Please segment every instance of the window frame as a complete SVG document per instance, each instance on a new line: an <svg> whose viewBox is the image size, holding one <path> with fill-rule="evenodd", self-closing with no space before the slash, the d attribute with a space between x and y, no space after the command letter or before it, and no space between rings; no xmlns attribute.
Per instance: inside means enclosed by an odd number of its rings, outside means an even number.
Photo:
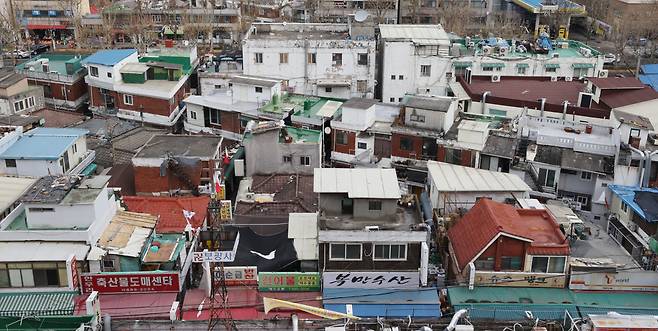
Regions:
<svg viewBox="0 0 658 331"><path fill-rule="evenodd" d="M564 274L566 271L567 263L566 265L567 260L565 256L557 256L537 255L533 255L531 261L531 272L543 273L552 274ZM561 259L563 260L562 271L560 272L549 272L552 266L551 261L553 259ZM537 270L537 268L535 268L535 259L538 258L545 258L546 260L546 266L544 270Z"/></svg>
<svg viewBox="0 0 658 331"><path fill-rule="evenodd" d="M336 131L336 144L339 145L348 145L348 142L349 140L347 132L343 131ZM344 141L343 139L342 137L344 137ZM339 138L340 137L342 138Z"/></svg>
<svg viewBox="0 0 658 331"><path fill-rule="evenodd" d="M317 64L317 53L313 52L309 52L308 54L307 52L307 64Z"/></svg>
<svg viewBox="0 0 658 331"><path fill-rule="evenodd" d="M289 53L285 52L281 53L279 53L279 64L288 64L289 62Z"/></svg>
<svg viewBox="0 0 658 331"><path fill-rule="evenodd" d="M431 65L420 65L420 76L423 77L430 77L431 75Z"/></svg>
<svg viewBox="0 0 658 331"><path fill-rule="evenodd" d="M310 156L305 155L301 155L299 159L300 161L300 165L303 166L310 166Z"/></svg>
<svg viewBox="0 0 658 331"><path fill-rule="evenodd" d="M365 142L357 142L357 149L367 149L368 147L367 148L367 143Z"/></svg>
<svg viewBox="0 0 658 331"><path fill-rule="evenodd" d="M408 243L401 244L393 243L372 243L372 257L373 261L406 261L408 257ZM391 257L392 249L393 246L404 247L404 256L395 258ZM377 246L388 246L388 257L376 257ZM398 257L400 251L398 247Z"/></svg>
<svg viewBox="0 0 658 331"><path fill-rule="evenodd" d="M343 53L332 53L332 58L331 56L332 62L332 66L337 67L342 66L343 64Z"/></svg>
<svg viewBox="0 0 658 331"><path fill-rule="evenodd" d="M264 61L263 54L262 52L258 52L254 53L254 63L257 64L263 64Z"/></svg>
<svg viewBox="0 0 658 331"><path fill-rule="evenodd" d="M382 209L382 201L380 200L373 199L368 201L368 211L381 211Z"/></svg>
<svg viewBox="0 0 658 331"><path fill-rule="evenodd" d="M357 56L357 65L367 66L368 64L368 53L358 53Z"/></svg>
<svg viewBox="0 0 658 331"><path fill-rule="evenodd" d="M349 242L351 243L329 243L329 260L332 261L362 261L363 257L363 244L361 243L353 243ZM348 246L358 246L359 248L359 258L348 258L347 255L347 250ZM334 249L332 249L334 245L339 246L337 245L342 245L344 246L343 253L344 253L343 257L334 257L332 253Z"/></svg>
<svg viewBox="0 0 658 331"><path fill-rule="evenodd" d="M89 66L89 74L90 76L98 78L99 76L99 68L95 66Z"/></svg>
<svg viewBox="0 0 658 331"><path fill-rule="evenodd" d="M259 86L255 86L254 89L255 93L263 93L263 88Z"/></svg>
<svg viewBox="0 0 658 331"><path fill-rule="evenodd" d="M591 172L583 171L581 171L580 178L581 180L586 181L591 181L593 176Z"/></svg>
<svg viewBox="0 0 658 331"><path fill-rule="evenodd" d="M125 105L134 105L134 99L133 95L127 94L123 94L123 101ZM130 100L130 102L127 101Z"/></svg>
<svg viewBox="0 0 658 331"><path fill-rule="evenodd" d="M410 152L414 151L414 145L413 140L407 137L400 137L399 143L400 149L400 150ZM408 143L403 144L403 141ZM405 145L409 144L408 145L408 146Z"/></svg>
<svg viewBox="0 0 658 331"><path fill-rule="evenodd" d="M5 159L5 167L8 168L16 168L17 166L17 160L15 159ZM10 161L12 161L13 165L9 165Z"/></svg>

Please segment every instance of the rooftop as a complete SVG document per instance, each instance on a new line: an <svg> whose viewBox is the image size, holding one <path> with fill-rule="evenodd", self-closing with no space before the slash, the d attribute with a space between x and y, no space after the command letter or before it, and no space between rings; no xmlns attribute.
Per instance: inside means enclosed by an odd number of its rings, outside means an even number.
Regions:
<svg viewBox="0 0 658 331"><path fill-rule="evenodd" d="M345 40L349 39L348 27L347 24L298 23L289 23L256 23L252 24L250 31L245 39L247 42L251 39L286 40L299 41L307 39L310 40Z"/></svg>
<svg viewBox="0 0 658 331"><path fill-rule="evenodd" d="M44 72L42 65L46 60L48 64L47 69L47 73L54 72L60 75L71 75L84 72L85 68L81 66L81 61L87 56L85 55L73 54L47 53L46 54L42 54L16 66L16 70L22 70ZM67 65L71 69L67 71ZM28 76L29 72L27 72Z"/></svg>
<svg viewBox="0 0 658 331"><path fill-rule="evenodd" d="M314 193L340 193L347 194L349 198L357 199L362 198L369 199L399 199L401 196L396 173L394 169L358 168L316 168L314 171Z"/></svg>
<svg viewBox="0 0 658 331"><path fill-rule="evenodd" d="M434 97L411 95L406 95L403 99L402 104L403 106L413 108L446 112L450 107L454 101L454 99L449 97Z"/></svg>
<svg viewBox="0 0 658 331"><path fill-rule="evenodd" d="M223 140L223 137L213 136L197 136L175 135L156 135L151 138L135 156L135 158L164 158L168 152L177 157L206 158L212 158L217 152Z"/></svg>
<svg viewBox="0 0 658 331"><path fill-rule="evenodd" d="M37 116L43 118L45 122L44 122L43 126L47 128L61 128L72 127L82 123L86 117L82 114L74 112L68 111L61 111L45 108L31 113L32 116Z"/></svg>
<svg viewBox="0 0 658 331"><path fill-rule="evenodd" d="M156 233L182 233L188 223L183 213L184 210L191 211L195 213L190 222L193 228L197 228L202 226L206 218L208 204L210 200L209 197L160 197L124 196L123 199L128 211L151 214L160 217L155 229Z"/></svg>
<svg viewBox="0 0 658 331"><path fill-rule="evenodd" d="M516 153L517 143L517 139L513 137L509 137L490 134L481 152L483 154L494 156L503 157L503 158L512 159Z"/></svg>
<svg viewBox="0 0 658 331"><path fill-rule="evenodd" d="M102 50L98 51L86 58L81 61L82 64L95 64L107 66L113 66L121 61L126 58L137 52L137 49L109 49L107 50Z"/></svg>
<svg viewBox="0 0 658 331"><path fill-rule="evenodd" d="M0 262L8 263L17 262L15 263L36 262L64 262L69 258L71 254L75 254L77 261L84 261L90 248L87 244L81 243L64 242L26 241L20 242L0 242Z"/></svg>
<svg viewBox="0 0 658 331"><path fill-rule="evenodd" d="M633 89L612 89L602 90L599 100L599 103L611 109L635 104L647 101L658 99L658 92L646 84L645 84L643 88Z"/></svg>
<svg viewBox="0 0 658 331"><path fill-rule="evenodd" d="M71 204L69 205L79 204L92 203L105 187L109 181L110 176L97 176L82 179L78 176L47 176L41 178L32 185L20 199L20 202L38 204Z"/></svg>
<svg viewBox="0 0 658 331"><path fill-rule="evenodd" d="M646 221L652 223L658 222L658 189L654 188L642 188L633 186L613 185L612 184L607 186L611 193L621 199L626 205L630 206L634 213Z"/></svg>
<svg viewBox="0 0 658 331"><path fill-rule="evenodd" d="M511 0L516 4L532 13L542 13L546 11L544 6L554 3L561 11L565 11L580 14L586 13L585 6L579 4L568 0L557 1L551 0Z"/></svg>
<svg viewBox="0 0 658 331"><path fill-rule="evenodd" d="M157 223L159 217L148 214L138 213L123 211L118 211L112 219L101 235L98 241L98 246L106 251L110 254L132 257L139 257L146 242Z"/></svg>
<svg viewBox="0 0 658 331"><path fill-rule="evenodd" d="M234 84L240 84L249 85L262 86L271 88L281 83L281 80L264 78L255 76L239 75L241 76L235 76L229 81Z"/></svg>
<svg viewBox="0 0 658 331"><path fill-rule="evenodd" d="M142 258L142 262L147 263L167 263L176 261L181 252L185 247L185 236L181 234L166 234L158 233L153 236L149 243L144 249L144 253Z"/></svg>
<svg viewBox="0 0 658 331"><path fill-rule="evenodd" d="M531 189L522 179L515 175L511 174L444 163L440 162L428 161L427 165L428 173L432 180L434 185L439 192L529 192Z"/></svg>
<svg viewBox="0 0 658 331"><path fill-rule="evenodd" d="M318 195L313 193L313 176L309 175L277 174L271 175L255 175L249 178L245 178L241 183L237 198L235 210L236 215L287 215L290 213L308 213L317 211ZM253 193L253 198L247 198L247 193Z"/></svg>
<svg viewBox="0 0 658 331"><path fill-rule="evenodd" d="M139 124L114 117L104 117L101 115L94 115L94 117L75 126L77 128L89 130L88 136L96 136L106 138L112 138L131 130L139 126Z"/></svg>
<svg viewBox="0 0 658 331"><path fill-rule="evenodd" d="M655 129L649 119L646 117L617 110L614 110L613 113L616 119L622 123L638 128L645 129L652 131Z"/></svg>
<svg viewBox="0 0 658 331"><path fill-rule="evenodd" d="M539 145L532 144L527 147L526 159L530 161L556 165L564 168L576 170L585 170L605 174L610 174L614 173L614 156L599 155L591 153L574 151L573 149L554 146Z"/></svg>
<svg viewBox="0 0 658 331"><path fill-rule="evenodd" d="M593 85L602 90L606 90L610 89L615 90L621 90L628 89L632 90L637 89L642 89L646 86L635 77L616 77L600 78L592 77L588 79Z"/></svg>
<svg viewBox="0 0 658 331"><path fill-rule="evenodd" d="M348 108L361 109L365 110L370 108L374 106L374 105L378 103L378 101L374 99L360 98L350 98L350 99L344 102L342 106L344 108Z"/></svg>
<svg viewBox="0 0 658 331"><path fill-rule="evenodd" d="M441 25L418 25L386 24L380 24L379 26L381 38L388 40L401 41L409 41L420 44L432 43L435 44L439 43L448 46L450 45L450 38Z"/></svg>
<svg viewBox="0 0 658 331"><path fill-rule="evenodd" d="M531 243L527 254L544 255L569 255L570 251L567 239L561 232L557 223L547 210L537 209L518 209L512 206L486 199L479 199L469 211L449 229L448 234L459 267L462 271L468 264L474 260L498 237L502 235Z"/></svg>
<svg viewBox="0 0 658 331"><path fill-rule="evenodd" d="M39 127L25 133L5 151L0 154L0 159L42 159L55 160L59 159L62 154L82 136L86 135L89 131L80 129L60 128L49 128Z"/></svg>
<svg viewBox="0 0 658 331"><path fill-rule="evenodd" d="M30 178L8 177L0 176L0 187L2 188L0 191L0 212L3 212L14 204L36 181L36 179Z"/></svg>
<svg viewBox="0 0 658 331"><path fill-rule="evenodd" d="M19 73L17 73L11 68L0 68L0 88L3 89L7 88L14 85L18 83L22 80L26 78L25 76Z"/></svg>

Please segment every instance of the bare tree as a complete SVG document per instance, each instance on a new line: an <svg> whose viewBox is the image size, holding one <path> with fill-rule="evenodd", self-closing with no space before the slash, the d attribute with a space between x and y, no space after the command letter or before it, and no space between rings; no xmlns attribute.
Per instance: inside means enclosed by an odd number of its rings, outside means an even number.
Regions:
<svg viewBox="0 0 658 331"><path fill-rule="evenodd" d="M439 6L441 17L440 22L445 30L459 35L463 35L467 33L471 16L471 8L467 5L462 4L464 3L451 0L444 0L439 3Z"/></svg>
<svg viewBox="0 0 658 331"><path fill-rule="evenodd" d="M154 24L152 15L148 11L145 0L136 0L134 10L127 13L127 21L124 30L130 37L131 41L139 50L144 51L153 39Z"/></svg>
<svg viewBox="0 0 658 331"><path fill-rule="evenodd" d="M370 9L370 12L374 14L373 21L374 19L375 24L381 24L386 23L387 13L388 15L390 11L395 10L396 2L391 0L370 0L366 2L366 9Z"/></svg>
<svg viewBox="0 0 658 331"><path fill-rule="evenodd" d="M22 37L23 29L20 23L20 16L15 14L22 11L17 9L13 0L7 0L5 8L0 7L0 54L4 48L11 50L18 50L25 44ZM16 56L14 56L14 66L16 63Z"/></svg>
<svg viewBox="0 0 658 331"><path fill-rule="evenodd" d="M59 0L58 4L61 10L65 12L68 17L69 15L74 32L74 38L73 38L76 42L76 47L82 46L79 44L83 38L82 31L84 29L82 25L82 19L83 15L89 13L85 11L89 8L83 7L82 0Z"/></svg>

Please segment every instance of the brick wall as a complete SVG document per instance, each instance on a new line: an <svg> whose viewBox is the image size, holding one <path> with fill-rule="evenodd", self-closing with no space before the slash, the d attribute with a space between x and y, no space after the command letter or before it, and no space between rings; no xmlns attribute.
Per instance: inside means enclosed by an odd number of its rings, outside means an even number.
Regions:
<svg viewBox="0 0 658 331"><path fill-rule="evenodd" d="M220 111L221 125L222 129L228 131L239 134L241 133L240 118L240 113L232 112Z"/></svg>
<svg viewBox="0 0 658 331"><path fill-rule="evenodd" d="M49 97L60 100L74 101L78 99L84 95L87 91L87 85L83 79L79 79L79 80L70 85L65 84L61 83L51 82L46 82L34 80L29 80L30 85L46 86L50 86L51 96ZM66 87L66 99L62 89L63 85Z"/></svg>
<svg viewBox="0 0 658 331"><path fill-rule="evenodd" d="M334 132L333 137L334 147L334 151L346 154L355 155L356 138L356 133L354 132L340 130L336 129ZM337 139L336 141L336 136L339 132L343 132L347 134L347 144L338 144Z"/></svg>
<svg viewBox="0 0 658 331"><path fill-rule="evenodd" d="M134 167L135 189L136 193L143 193L160 192L178 189L185 190L190 190L190 188L186 185L177 177L173 173L170 169L167 169L166 176L160 176L160 167L141 167L137 166ZM197 186L201 183L202 163L197 163L196 165L185 168L185 172L191 179L195 186Z"/></svg>

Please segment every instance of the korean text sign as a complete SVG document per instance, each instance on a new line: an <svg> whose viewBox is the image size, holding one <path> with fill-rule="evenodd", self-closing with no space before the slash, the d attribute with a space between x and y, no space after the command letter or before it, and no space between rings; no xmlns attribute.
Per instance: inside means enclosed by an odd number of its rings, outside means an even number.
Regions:
<svg viewBox="0 0 658 331"><path fill-rule="evenodd" d="M164 272L137 272L135 273L119 273L93 274L87 273L81 275L82 293L89 293L95 291L102 293L137 293L160 292L177 292L180 290L178 273Z"/></svg>
<svg viewBox="0 0 658 331"><path fill-rule="evenodd" d="M281 292L290 291L320 291L320 277L319 273L305 272L259 272L258 285L260 291L283 291Z"/></svg>
<svg viewBox="0 0 658 331"><path fill-rule="evenodd" d="M327 272L323 273L323 288L366 288L370 289L379 288L386 288L390 289L397 288L414 288L419 287L419 272L359 272L344 271L340 272Z"/></svg>

